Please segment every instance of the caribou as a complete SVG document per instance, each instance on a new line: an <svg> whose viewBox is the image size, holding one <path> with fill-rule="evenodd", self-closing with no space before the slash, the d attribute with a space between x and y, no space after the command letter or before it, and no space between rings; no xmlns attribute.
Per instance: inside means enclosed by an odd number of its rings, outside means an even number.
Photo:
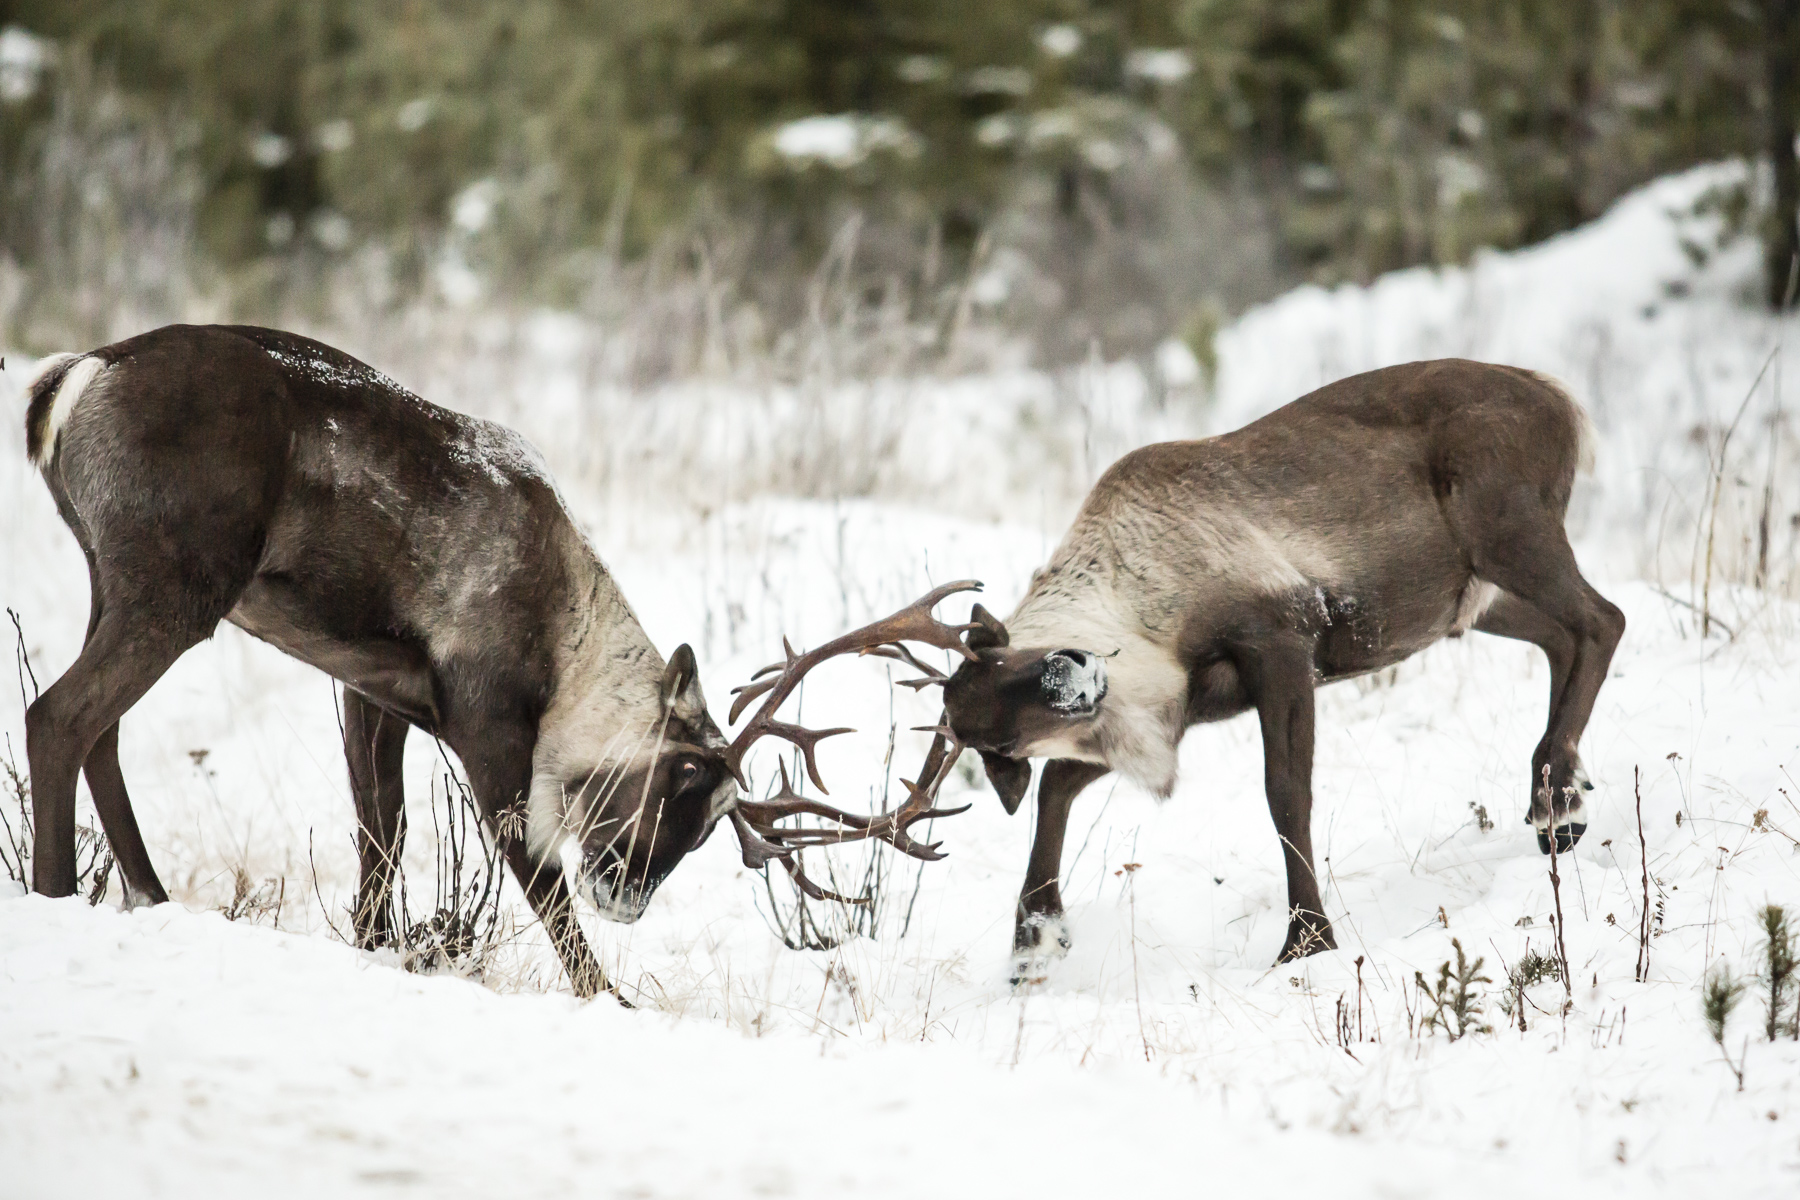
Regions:
<svg viewBox="0 0 1800 1200"><path fill-rule="evenodd" d="M170 326L89 352L47 358L27 385L26 448L87 559L91 613L79 657L27 710L27 749L36 813L32 889L53 898L74 892L76 775L84 773L131 906L166 902L130 803L118 758L118 722L179 657L227 621L341 683L343 740L358 830L359 883L352 921L357 945L370 949L394 940L393 879L405 833L402 756L410 729L438 738L459 757L486 828L546 929L578 995L611 989L575 918L569 881L609 920L634 922L673 867L729 818L749 867L781 862L810 896L831 896L806 877L799 856L807 846L876 838L922 860L943 857L937 846L912 839L908 827L943 814L933 803L960 750L941 729L905 804L871 817L844 812L783 786L762 802L744 798L746 753L763 736L793 740L821 792L813 745L843 730L813 731L778 720L776 711L814 666L848 652L913 660L905 641L971 652L930 610L965 582L938 589L889 617L770 667L742 690L732 720L754 699L763 703L729 743L709 714L689 645L662 659L530 444L507 428L431 405L364 363L306 337L261 328ZM794 816L824 817L831 827L782 825Z"/></svg>
<svg viewBox="0 0 1800 1200"><path fill-rule="evenodd" d="M1177 783L1177 747L1187 727L1255 711L1263 740L1266 797L1284 855L1288 924L1278 963L1336 947L1315 871L1311 833L1315 689L1323 683L1379 671L1440 640L1474 630L1537 644L1550 661L1549 724L1533 755L1527 815L1543 852L1570 850L1587 827L1582 793L1591 788L1577 749L1626 621L1580 574L1564 525L1576 471L1591 468L1592 427L1580 406L1552 379L1519 368L1444 359L1377 370L1332 383L1222 437L1147 446L1122 457L1095 485L1063 540L1004 623L977 605L967 644L974 652L943 685L947 728L977 752L1008 814L1016 811L1031 782L1031 758L1047 759L1039 778L1035 834L1015 919L1015 980L1035 979L1071 946L1058 885L1065 831L1074 799L1093 781L1114 770L1162 799Z"/></svg>

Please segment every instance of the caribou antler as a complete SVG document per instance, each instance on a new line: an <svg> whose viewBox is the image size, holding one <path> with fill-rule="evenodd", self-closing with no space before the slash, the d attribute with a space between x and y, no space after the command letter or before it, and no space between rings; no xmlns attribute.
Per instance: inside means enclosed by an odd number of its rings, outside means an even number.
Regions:
<svg viewBox="0 0 1800 1200"><path fill-rule="evenodd" d="M803 848L878 838L911 856L928 862L942 858L938 843L924 844L911 837L907 829L918 821L961 813L966 807L946 810L934 808L936 796L963 747L941 717L939 724L925 730L936 734L916 781L902 781L909 794L903 805L883 813L862 817L795 793L785 766L781 766L781 789L765 801L739 801L731 815L746 866L757 869L778 858L804 893L814 898L860 903L868 897L850 899L825 890L806 877L797 857ZM976 658L962 638L975 625L948 625L932 617L932 609L948 595L981 588L977 581L966 580L942 586L885 619L843 635L799 656L784 639L785 661L758 670L750 683L736 689L730 719L734 724L745 708L759 698L763 701L726 750L727 765L742 785L744 757L757 740L772 733L800 747L807 774L820 792L827 793L813 756L817 742L850 729L813 730L776 720L775 713L811 669L830 658L852 653L899 659L925 673L925 679L903 682L916 688L942 682L948 677L916 659L901 643L911 640ZM796 815L813 815L836 823L836 828L783 828L778 822Z"/></svg>

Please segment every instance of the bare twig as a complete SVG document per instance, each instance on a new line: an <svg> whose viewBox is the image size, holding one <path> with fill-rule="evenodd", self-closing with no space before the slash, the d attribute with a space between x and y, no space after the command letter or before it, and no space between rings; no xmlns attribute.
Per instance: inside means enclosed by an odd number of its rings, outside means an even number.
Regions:
<svg viewBox="0 0 1800 1200"><path fill-rule="evenodd" d="M1130 916L1134 1000L1141 1042L1146 1062L1151 1062L1151 1054L1144 1022L1140 988L1138 954L1135 920L1135 874L1143 864L1136 862L1124 863L1116 874L1124 876Z"/></svg>
<svg viewBox="0 0 1800 1200"><path fill-rule="evenodd" d="M40 692L39 686L29 660L22 628L21 618L17 611L8 606L6 612L15 629L16 649L16 666L19 673L19 682L22 704L22 708L28 708L32 700L36 699ZM31 683L31 700L27 700L25 694L25 680L28 675Z"/></svg>
<svg viewBox="0 0 1800 1200"><path fill-rule="evenodd" d="M445 807L441 820L434 800L432 811L437 840L432 913L417 921L409 920L405 871L396 863L399 914L403 923L402 964L409 971L424 973L443 971L482 979L506 938L500 933L502 866L502 839L481 837L482 823L474 797L459 777L445 770ZM470 851L480 849L471 872L467 862ZM470 844L472 826L477 845Z"/></svg>
<svg viewBox="0 0 1800 1200"><path fill-rule="evenodd" d="M1707 529L1705 563L1702 581L1702 596L1701 611L1703 641L1709 634L1711 621L1710 602L1710 587L1713 564L1717 514L1722 495L1729 443L1761 380L1780 352L1781 347L1779 343L1770 352L1749 388L1743 401L1721 438L1717 463L1713 471L1712 492Z"/></svg>
<svg viewBox="0 0 1800 1200"><path fill-rule="evenodd" d="M1696 605L1691 602L1673 594L1659 584L1651 583L1651 589L1664 599L1670 602L1681 606L1699 615L1702 611L1701 607ZM1726 633L1729 639L1735 640L1736 631L1723 620L1715 615L1710 617L1710 623L1719 625Z"/></svg>
<svg viewBox="0 0 1800 1200"><path fill-rule="evenodd" d="M18 811L19 825L16 830L6 815L4 807L0 807L0 829L4 829L4 839L0 841L0 867L15 881L28 887L30 882L29 862L31 854L33 830L29 782L18 770L8 734L5 740L5 757L0 766L6 776L5 784L13 807Z"/></svg>
<svg viewBox="0 0 1800 1200"><path fill-rule="evenodd" d="M351 943L352 939L346 937L332 919L330 912L323 899L319 885L313 843L313 831L309 826L308 835L308 858L310 875L315 897L320 905L322 916L331 932L340 942Z"/></svg>
<svg viewBox="0 0 1800 1200"><path fill-rule="evenodd" d="M1641 904L1639 928L1639 945L1634 977L1636 982L1648 982L1650 935L1649 881L1647 855L1647 842L1643 820L1640 769L1634 764L1634 791L1637 826L1640 842L1641 878Z"/></svg>
<svg viewBox="0 0 1800 1200"><path fill-rule="evenodd" d="M241 864L233 868L233 898L219 911L227 920L233 922L247 918L253 920L274 913L274 923L278 928L280 912L285 900L285 877L268 877L259 884L254 884L248 871Z"/></svg>
<svg viewBox="0 0 1800 1200"><path fill-rule="evenodd" d="M1572 1006L1572 983L1566 946L1564 913L1560 897L1559 856L1556 819L1549 781L1550 768L1547 763L1542 770L1541 794L1545 802L1549 824L1549 876L1552 887L1554 906L1554 928L1557 958L1565 990L1565 1014Z"/></svg>

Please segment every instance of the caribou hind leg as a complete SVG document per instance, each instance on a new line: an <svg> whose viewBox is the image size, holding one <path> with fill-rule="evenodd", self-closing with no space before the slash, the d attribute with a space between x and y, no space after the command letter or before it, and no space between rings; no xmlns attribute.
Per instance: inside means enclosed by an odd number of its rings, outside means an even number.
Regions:
<svg viewBox="0 0 1800 1200"><path fill-rule="evenodd" d="M133 908L166 902L168 897L155 872L135 818L118 759L119 722L115 721L99 735L86 757L83 770L97 814L101 820L124 886L126 907ZM92 641L102 613L101 592L97 561L92 553L87 553L90 584L90 619L83 646Z"/></svg>
<svg viewBox="0 0 1800 1200"><path fill-rule="evenodd" d="M70 896L76 887L74 816L77 774L86 764L97 809L110 838L116 838L116 850L131 902L156 902L166 899L138 832L117 760L117 723L184 651L204 638L206 631L147 605L115 604L106 607L76 662L28 708L26 720L27 750L34 800L33 890L45 896Z"/></svg>
<svg viewBox="0 0 1800 1200"><path fill-rule="evenodd" d="M1580 573L1559 516L1532 524L1528 507L1484 539L1475 563L1478 575L1500 586L1504 593L1476 626L1486 632L1532 642L1543 648L1551 664L1551 704L1546 730L1533 755L1529 821L1537 829L1540 851L1549 854L1553 836L1559 853L1572 849L1586 829L1583 793L1591 788L1578 754L1578 745L1625 627L1624 614L1595 590Z"/></svg>
<svg viewBox="0 0 1800 1200"><path fill-rule="evenodd" d="M1068 818L1075 798L1092 782L1108 772L1107 766L1060 758L1046 763L1039 783L1036 827L1025 880L1016 910L1014 949L1013 985L1041 980L1051 962L1065 955L1070 947L1060 895L1060 868Z"/></svg>
<svg viewBox="0 0 1800 1200"><path fill-rule="evenodd" d="M1476 622L1474 628L1485 633L1537 645L1546 655L1550 668L1549 712L1553 718L1562 699L1573 668L1577 647L1576 640L1565 627L1546 616L1538 609L1515 596L1502 592Z"/></svg>
<svg viewBox="0 0 1800 1200"><path fill-rule="evenodd" d="M1552 759L1550 731L1555 728L1577 655L1578 641L1567 629L1518 597L1502 593L1474 626L1485 633L1534 644L1544 651L1550 666L1549 712L1545 736L1533 754L1533 778L1541 785L1543 768ZM1570 850L1587 829L1580 807L1565 799L1565 814L1571 818L1555 830L1558 852ZM1577 759L1569 778L1583 791L1593 789ZM1541 849L1548 852L1550 834L1545 825L1538 834ZM1531 824L1541 815L1534 801L1525 818Z"/></svg>
<svg viewBox="0 0 1800 1200"><path fill-rule="evenodd" d="M402 773L405 743L410 726L402 719L387 712L346 686L343 690L345 752L358 823L359 887L353 922L357 947L371 950L388 944L394 938L393 882L405 835L404 787Z"/></svg>
<svg viewBox="0 0 1800 1200"><path fill-rule="evenodd" d="M98 738L88 753L84 770L95 808L100 818L124 883L126 908L133 908L166 902L168 897L155 872L132 809L118 758L119 723L115 721Z"/></svg>

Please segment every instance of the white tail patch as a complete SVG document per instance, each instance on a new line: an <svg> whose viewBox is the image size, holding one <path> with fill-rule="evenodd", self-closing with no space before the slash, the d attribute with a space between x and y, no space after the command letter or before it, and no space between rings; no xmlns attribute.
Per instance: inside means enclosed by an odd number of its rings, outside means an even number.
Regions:
<svg viewBox="0 0 1800 1200"><path fill-rule="evenodd" d="M22 385L23 392L28 395L43 378L70 360L80 357L76 352L61 352L49 355L38 361L32 372L24 381Z"/></svg>
<svg viewBox="0 0 1800 1200"><path fill-rule="evenodd" d="M85 356L68 369L51 401L42 425L35 462L40 471L47 470L53 457L60 432L91 383L106 365L101 359ZM69 359L78 356L65 354L47 359L27 384L27 391L43 377Z"/></svg>
<svg viewBox="0 0 1800 1200"><path fill-rule="evenodd" d="M1545 373L1532 371L1533 377L1554 390L1570 406L1576 425L1578 471L1584 475L1593 475L1596 462L1597 430L1590 415L1561 381Z"/></svg>
<svg viewBox="0 0 1800 1200"><path fill-rule="evenodd" d="M1578 469L1581 474L1592 476L1595 470L1598 434L1594 422L1585 408L1576 403L1574 407L1578 425Z"/></svg>

